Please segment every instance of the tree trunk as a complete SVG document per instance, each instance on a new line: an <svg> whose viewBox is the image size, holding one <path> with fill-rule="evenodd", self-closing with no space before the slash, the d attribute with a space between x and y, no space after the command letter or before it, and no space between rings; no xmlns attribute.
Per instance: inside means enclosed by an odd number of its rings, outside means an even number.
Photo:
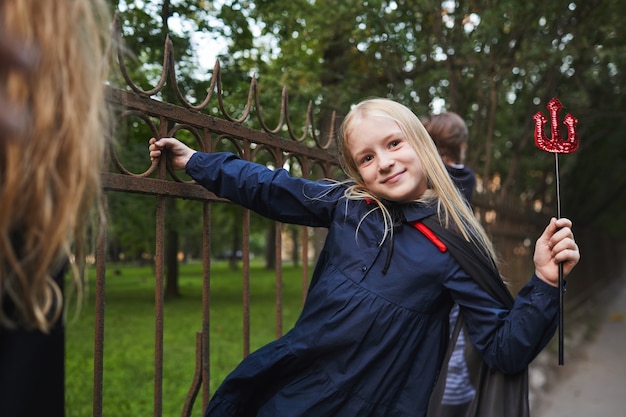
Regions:
<svg viewBox="0 0 626 417"><path fill-rule="evenodd" d="M266 235L265 256L266 269L271 270L276 270L276 226L272 223L269 227Z"/></svg>
<svg viewBox="0 0 626 417"><path fill-rule="evenodd" d="M300 253L300 249L299 228L295 226L292 226L291 230L292 234L292 239L293 245L292 250L292 261L294 266L299 266Z"/></svg>

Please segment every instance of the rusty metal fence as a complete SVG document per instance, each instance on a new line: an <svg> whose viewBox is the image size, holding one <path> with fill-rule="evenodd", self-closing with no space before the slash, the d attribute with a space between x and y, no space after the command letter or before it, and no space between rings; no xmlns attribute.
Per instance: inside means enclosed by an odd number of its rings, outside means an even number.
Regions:
<svg viewBox="0 0 626 417"><path fill-rule="evenodd" d="M289 118L287 94L283 91L279 121L275 127L268 127L260 111L258 90L256 80L252 78L247 102L239 116L233 117L227 112L221 86L221 72L218 61L214 69L211 84L206 97L200 104L193 104L184 97L175 79L172 44L167 41L162 76L154 88L144 90L134 83L125 67L122 52L118 54L120 72L127 85L125 89L108 88L107 97L113 111L116 126L123 126L128 119L145 124L153 137L177 136L182 132L194 138L193 148L210 153L225 142L244 159L254 161L260 153L266 165L269 154L270 164L276 167L297 166L299 175L309 178L334 178L339 170L338 161L328 149L332 145L334 118L322 136L313 124L311 106L308 113L304 133L300 136L295 135ZM164 293L166 199L184 199L195 200L202 205L203 218L202 251L203 276L202 317L196 339L196 359L195 370L181 416L190 416L195 406L205 408L209 398L210 359L210 340L209 336L211 285L211 206L225 202L192 181L182 179L167 168L165 158L142 172L133 172L111 146L111 170L102 174L102 183L105 191L144 194L154 196L156 215L155 267L154 416L162 416L163 384ZM99 232L96 251L95 322L93 416L103 416L105 297L107 234L104 225ZM242 228L243 326L243 356L250 352L250 243L250 212L244 209L241 221ZM275 242L276 250L276 336L282 335L282 249L281 224L276 224ZM313 232L306 227L301 227L300 235L301 260L311 258L309 240ZM166 87L173 92L179 104L168 103L158 99ZM309 265L305 260L302 264L302 289L303 298L308 285ZM261 128L252 130L245 122L254 117ZM220 117L214 117L206 110L210 107L219 109ZM145 159L148 160L146 136ZM201 392L202 405L197 399Z"/></svg>

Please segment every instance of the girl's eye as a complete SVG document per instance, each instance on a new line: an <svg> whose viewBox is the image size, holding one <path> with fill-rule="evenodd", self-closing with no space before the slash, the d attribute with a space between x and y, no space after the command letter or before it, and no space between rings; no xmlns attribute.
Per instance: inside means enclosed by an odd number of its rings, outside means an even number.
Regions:
<svg viewBox="0 0 626 417"><path fill-rule="evenodd" d="M400 143L400 141L398 140L394 140L390 142L390 147L397 147Z"/></svg>
<svg viewBox="0 0 626 417"><path fill-rule="evenodd" d="M363 157L361 161L362 163L366 163L371 161L372 159L373 161L373 157L370 155L366 155L368 156Z"/></svg>

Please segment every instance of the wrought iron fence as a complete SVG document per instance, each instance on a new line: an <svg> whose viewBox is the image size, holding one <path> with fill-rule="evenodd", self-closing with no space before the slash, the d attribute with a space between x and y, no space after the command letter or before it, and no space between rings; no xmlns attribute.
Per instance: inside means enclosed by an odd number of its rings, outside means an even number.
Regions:
<svg viewBox="0 0 626 417"><path fill-rule="evenodd" d="M305 127L301 136L296 136L288 111L288 99L285 89L282 93L279 120L275 127L269 127L260 111L259 96L256 79L252 79L247 100L240 115L232 116L225 107L221 83L221 70L217 61L207 96L198 104L193 104L185 98L175 78L172 43L168 41L165 46L163 71L159 80L153 88L146 90L134 83L124 63L123 51L118 52L119 71L128 86L123 89L109 88L107 98L112 107L116 126L123 126L128 123L143 123L154 137L176 136L182 134L193 138L195 149L206 152L212 152L225 142L243 159L254 161L262 153L264 163L279 167L297 167L299 176L334 178L339 171L338 159L329 151L334 135L334 118L324 131L313 125L313 111L310 105L306 117ZM155 296L154 416L162 416L163 380L164 290L166 209L166 199L184 199L195 200L202 205L203 218L202 249L203 276L202 317L196 339L196 356L195 371L182 412L182 416L190 416L200 391L203 410L209 398L210 366L210 340L209 336L211 285L211 209L213 204L225 204L222 200L192 181L181 179L177 173L168 169L164 158L140 172L136 172L111 146L111 170L102 174L103 190L151 195L155 197L156 225L154 260ZM94 378L93 416L102 416L103 400L106 252L106 230L102 229L98 238L96 258ZM243 356L250 352L250 212L244 209L241 221L242 226L243 330ZM276 224L275 242L276 264L276 336L282 335L282 249L281 224ZM302 240L300 246L302 260L311 258L309 240L313 231L303 226L299 235ZM308 262L302 262L302 295L303 299L308 283L309 269ZM162 97L165 87L174 92L178 104L168 103L157 98ZM254 117L259 129L249 128L246 122ZM219 118L209 114L208 107L219 109ZM149 162L146 136L145 159Z"/></svg>

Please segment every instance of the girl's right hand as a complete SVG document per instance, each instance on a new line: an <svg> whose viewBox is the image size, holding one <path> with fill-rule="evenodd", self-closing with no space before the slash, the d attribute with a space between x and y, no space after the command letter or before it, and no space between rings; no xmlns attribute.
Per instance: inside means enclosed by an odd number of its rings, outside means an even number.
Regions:
<svg viewBox="0 0 626 417"><path fill-rule="evenodd" d="M176 170L185 169L186 165L191 157L196 151L174 138L161 138L159 139L151 138L149 142L149 147L150 157L153 162L159 159L165 149L166 153L166 157L167 157L171 167Z"/></svg>

